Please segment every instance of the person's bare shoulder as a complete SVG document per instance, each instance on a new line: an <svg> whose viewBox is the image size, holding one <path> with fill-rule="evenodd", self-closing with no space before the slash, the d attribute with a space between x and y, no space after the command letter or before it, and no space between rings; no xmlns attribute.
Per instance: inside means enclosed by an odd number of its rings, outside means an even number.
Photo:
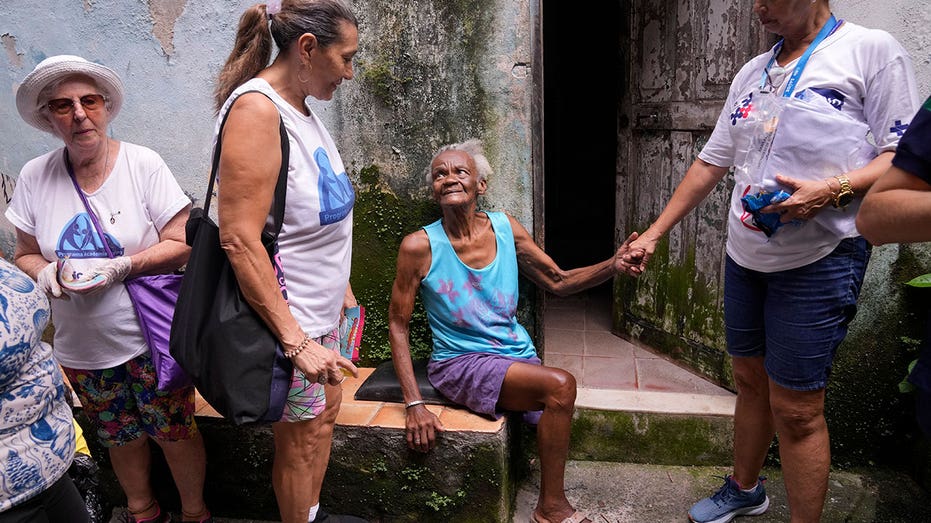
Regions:
<svg viewBox="0 0 931 523"><path fill-rule="evenodd" d="M421 258L430 254L430 242L426 231L422 229L418 230L409 234L403 238L399 250L399 257Z"/></svg>

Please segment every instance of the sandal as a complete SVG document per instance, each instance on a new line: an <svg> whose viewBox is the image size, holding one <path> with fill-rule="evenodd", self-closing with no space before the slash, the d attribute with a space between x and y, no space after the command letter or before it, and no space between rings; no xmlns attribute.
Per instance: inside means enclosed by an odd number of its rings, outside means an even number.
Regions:
<svg viewBox="0 0 931 523"><path fill-rule="evenodd" d="M163 515L157 500L153 499L146 507L140 510L134 511L127 507L128 517L129 523L170 523L171 519L170 514L166 513ZM140 519L135 515L147 512L153 508L154 506L156 510L155 514L149 517Z"/></svg>
<svg viewBox="0 0 931 523"><path fill-rule="evenodd" d="M212 515L208 509L205 506L201 511L195 514L192 514L182 510L182 523L213 523Z"/></svg>

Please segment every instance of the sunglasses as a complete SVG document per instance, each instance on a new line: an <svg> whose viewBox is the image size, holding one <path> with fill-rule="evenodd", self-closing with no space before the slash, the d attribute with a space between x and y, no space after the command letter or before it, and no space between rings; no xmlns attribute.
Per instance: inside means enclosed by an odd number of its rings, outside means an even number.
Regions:
<svg viewBox="0 0 931 523"><path fill-rule="evenodd" d="M75 108L75 100L66 98L60 98L48 101L46 105L50 112L59 115L66 115L72 113ZM107 98L100 94L89 94L81 97L77 100L85 111L97 111L103 108Z"/></svg>

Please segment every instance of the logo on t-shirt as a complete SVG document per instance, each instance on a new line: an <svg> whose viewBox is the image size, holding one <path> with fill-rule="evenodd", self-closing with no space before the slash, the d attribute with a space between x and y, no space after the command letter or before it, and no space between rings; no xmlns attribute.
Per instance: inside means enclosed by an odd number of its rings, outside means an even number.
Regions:
<svg viewBox="0 0 931 523"><path fill-rule="evenodd" d="M810 88L810 90L824 97L835 109L842 110L845 102L845 96L837 90L828 88ZM803 92L799 92L796 96L799 97L803 96Z"/></svg>
<svg viewBox="0 0 931 523"><path fill-rule="evenodd" d="M733 125L736 125L738 119L744 119L748 118L753 108L752 101L753 94L749 93L746 98L745 98L738 103L736 109L730 116Z"/></svg>
<svg viewBox="0 0 931 523"><path fill-rule="evenodd" d="M314 153L314 157L319 169L318 188L321 208L319 216L321 225L328 225L338 222L347 216L353 207L355 196L353 188L345 171L339 174L335 173L327 152L320 146Z"/></svg>
<svg viewBox="0 0 931 523"><path fill-rule="evenodd" d="M105 258L109 257L102 240L97 233L91 219L87 213L79 213L68 222L62 231L59 238L56 253L60 257L69 257L73 259L96 258ZM123 256L124 250L117 240L110 235L105 233L105 239L114 256Z"/></svg>

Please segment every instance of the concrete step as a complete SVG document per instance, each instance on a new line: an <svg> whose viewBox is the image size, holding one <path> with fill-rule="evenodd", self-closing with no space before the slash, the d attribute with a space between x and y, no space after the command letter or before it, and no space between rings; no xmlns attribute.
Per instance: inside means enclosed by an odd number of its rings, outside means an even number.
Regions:
<svg viewBox="0 0 931 523"><path fill-rule="evenodd" d="M694 502L715 492L724 481L719 477L731 472L729 467L692 467L582 461L569 461L566 472L566 487L569 500L577 509L585 511L594 523L681 523L687 521L687 511ZM855 471L832 471L822 523L910 523L931 521L931 498L906 475L878 468ZM761 516L736 518L734 523L782 523L790 520L782 474L778 469L765 469L762 473L768 477L765 484L770 501L769 511ZM539 487L539 471L534 470L528 480L522 484L517 494L513 523L527 523L535 505Z"/></svg>
<svg viewBox="0 0 931 523"><path fill-rule="evenodd" d="M575 460L621 462L667 465L725 465L731 462L733 438L733 417L736 395L579 388L576 414L573 422L570 458Z"/></svg>

